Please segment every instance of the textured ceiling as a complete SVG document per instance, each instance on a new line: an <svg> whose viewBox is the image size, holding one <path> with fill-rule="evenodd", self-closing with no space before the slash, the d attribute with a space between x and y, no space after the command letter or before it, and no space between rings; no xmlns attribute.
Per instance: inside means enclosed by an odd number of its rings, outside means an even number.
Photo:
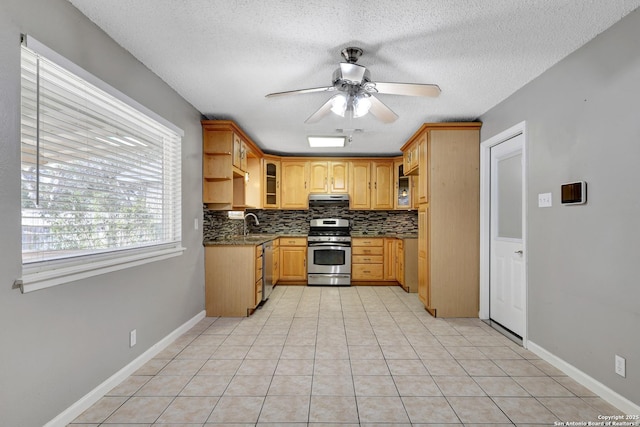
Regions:
<svg viewBox="0 0 640 427"><path fill-rule="evenodd" d="M394 154L422 123L431 122L475 119L547 69L612 25L640 5L640 0L406 0L402 1L318 0L68 0L78 9L171 86L204 115L210 118L235 120L266 152L300 154L381 155ZM264 95L274 92L331 85L332 74L342 59L339 52L346 46L358 46L365 51L358 64L368 67L373 81L438 84L443 92L438 99L379 94L379 99L400 116L394 124L382 124L369 115L355 119L341 118L332 114L313 125L303 122L332 95L328 93L315 93L267 99ZM351 143L343 149L310 149L306 142L306 135L336 135L338 128L353 136Z"/></svg>

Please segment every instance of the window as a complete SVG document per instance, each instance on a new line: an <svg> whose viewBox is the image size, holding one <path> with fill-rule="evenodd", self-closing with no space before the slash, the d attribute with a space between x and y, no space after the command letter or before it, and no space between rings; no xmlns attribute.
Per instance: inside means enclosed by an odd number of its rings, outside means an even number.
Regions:
<svg viewBox="0 0 640 427"><path fill-rule="evenodd" d="M93 84L39 53L22 45L21 128L22 240L23 276L21 280L23 290L39 289L83 277L181 253L181 133L142 112L117 97Z"/></svg>

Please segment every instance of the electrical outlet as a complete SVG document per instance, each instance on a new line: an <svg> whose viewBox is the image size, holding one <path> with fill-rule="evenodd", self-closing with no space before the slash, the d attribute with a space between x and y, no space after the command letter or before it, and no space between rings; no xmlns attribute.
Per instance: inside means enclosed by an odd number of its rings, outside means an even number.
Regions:
<svg viewBox="0 0 640 427"><path fill-rule="evenodd" d="M626 359L618 355L615 355L615 373L623 377L626 377Z"/></svg>
<svg viewBox="0 0 640 427"><path fill-rule="evenodd" d="M130 331L130 347L132 347L136 345L137 341L137 332L135 328L134 330Z"/></svg>
<svg viewBox="0 0 640 427"><path fill-rule="evenodd" d="M194 230L198 230L199 226L199 223L198 218L195 218L194 221Z"/></svg>
<svg viewBox="0 0 640 427"><path fill-rule="evenodd" d="M539 194L538 195L538 207L552 207L552 193L541 193Z"/></svg>
<svg viewBox="0 0 640 427"><path fill-rule="evenodd" d="M228 211L228 218L230 219L234 219L243 220L244 218L244 212L242 211Z"/></svg>

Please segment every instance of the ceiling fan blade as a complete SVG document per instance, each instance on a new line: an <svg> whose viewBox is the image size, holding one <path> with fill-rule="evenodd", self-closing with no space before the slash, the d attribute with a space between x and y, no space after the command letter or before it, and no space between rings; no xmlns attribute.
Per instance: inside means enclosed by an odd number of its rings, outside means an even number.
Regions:
<svg viewBox="0 0 640 427"><path fill-rule="evenodd" d="M379 120L385 123L392 123L398 119L398 115L395 113L388 107L374 96L370 96L368 99L370 100L371 104L369 111L371 114Z"/></svg>
<svg viewBox="0 0 640 427"><path fill-rule="evenodd" d="M315 123L330 113L331 111L333 99L336 96L332 97L324 104L314 113L310 117L305 120L305 123Z"/></svg>
<svg viewBox="0 0 640 427"><path fill-rule="evenodd" d="M332 86L324 87L312 88L296 90L281 92L271 93L264 96L266 97L275 97L280 96L300 94L317 92L332 91L336 89Z"/></svg>
<svg viewBox="0 0 640 427"><path fill-rule="evenodd" d="M437 85L429 84L394 83L384 82L371 82L376 88L372 91L382 94L404 95L409 96L417 96L436 97L440 95L441 91Z"/></svg>

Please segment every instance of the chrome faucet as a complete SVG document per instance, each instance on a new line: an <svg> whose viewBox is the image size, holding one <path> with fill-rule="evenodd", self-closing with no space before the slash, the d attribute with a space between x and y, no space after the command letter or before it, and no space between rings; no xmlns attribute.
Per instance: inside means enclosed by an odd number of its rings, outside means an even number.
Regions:
<svg viewBox="0 0 640 427"><path fill-rule="evenodd" d="M253 217L255 221L255 225L259 225L259 223L258 219L256 215L252 213L248 213L244 216L243 223L243 236L246 236L248 229L247 231L246 221L247 217Z"/></svg>

